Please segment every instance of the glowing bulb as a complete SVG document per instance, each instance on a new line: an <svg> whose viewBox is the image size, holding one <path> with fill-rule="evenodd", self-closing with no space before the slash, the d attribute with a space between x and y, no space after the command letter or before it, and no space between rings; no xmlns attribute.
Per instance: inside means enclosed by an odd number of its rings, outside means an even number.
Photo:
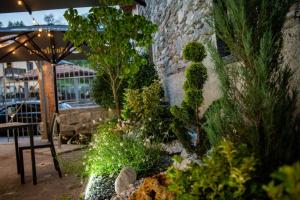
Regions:
<svg viewBox="0 0 300 200"><path fill-rule="evenodd" d="M23 44L26 46L27 46L27 43Z"/></svg>
<svg viewBox="0 0 300 200"><path fill-rule="evenodd" d="M15 51L13 51L12 54L15 54Z"/></svg>
<svg viewBox="0 0 300 200"><path fill-rule="evenodd" d="M42 32L42 28L39 28L38 31L41 32Z"/></svg>
<svg viewBox="0 0 300 200"><path fill-rule="evenodd" d="M23 4L21 0L18 0L18 5L22 6L21 5Z"/></svg>
<svg viewBox="0 0 300 200"><path fill-rule="evenodd" d="M48 33L48 37L51 37L51 35L52 34Z"/></svg>
<svg viewBox="0 0 300 200"><path fill-rule="evenodd" d="M41 34L39 32L38 37L41 37Z"/></svg>

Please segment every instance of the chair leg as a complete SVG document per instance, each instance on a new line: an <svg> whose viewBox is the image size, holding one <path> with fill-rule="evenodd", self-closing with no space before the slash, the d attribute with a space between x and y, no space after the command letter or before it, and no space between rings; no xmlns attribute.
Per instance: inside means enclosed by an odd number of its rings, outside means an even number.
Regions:
<svg viewBox="0 0 300 200"><path fill-rule="evenodd" d="M19 170L21 177L21 184L25 184L25 176L24 167L23 152L20 148L19 150L19 162L18 160L19 164L18 162L19 166Z"/></svg>
<svg viewBox="0 0 300 200"><path fill-rule="evenodd" d="M31 148L31 156L32 166L32 170L33 184L36 185L37 183L36 169L35 154L34 150L35 149Z"/></svg>
<svg viewBox="0 0 300 200"><path fill-rule="evenodd" d="M59 163L57 159L57 155L53 144L50 148L53 159L54 166L55 168L58 172L59 177L61 178L62 176L61 170L59 164Z"/></svg>
<svg viewBox="0 0 300 200"><path fill-rule="evenodd" d="M32 126L29 133L30 139L30 144L31 156L32 166L32 170L33 184L36 185L37 183L36 168L35 153L34 144L33 131Z"/></svg>

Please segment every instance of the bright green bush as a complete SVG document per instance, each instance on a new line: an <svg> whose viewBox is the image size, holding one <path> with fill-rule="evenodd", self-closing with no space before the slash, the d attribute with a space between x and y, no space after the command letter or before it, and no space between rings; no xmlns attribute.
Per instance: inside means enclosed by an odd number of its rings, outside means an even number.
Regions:
<svg viewBox="0 0 300 200"><path fill-rule="evenodd" d="M207 54L206 55L205 47L200 43L196 42L192 42L188 44L187 44L183 51L183 58L186 60L196 62L200 62L205 58Z"/></svg>
<svg viewBox="0 0 300 200"><path fill-rule="evenodd" d="M300 196L300 162L298 162L290 166L285 166L281 167L274 173L272 175L273 180L267 185L263 186L264 190L267 192L269 197L273 200L299 200Z"/></svg>
<svg viewBox="0 0 300 200"><path fill-rule="evenodd" d="M205 81L206 83L207 77L207 70L205 66L202 63L198 62L194 62L196 63L191 63L188 68L187 68L185 73L187 81L186 84L188 84L184 87L194 88L196 89L203 88Z"/></svg>
<svg viewBox="0 0 300 200"><path fill-rule="evenodd" d="M124 167L131 167L135 169L139 173L146 173L159 163L161 158L161 152L156 148L152 146L145 146L143 142L136 138L129 137L128 135L124 134L117 129L115 123L110 122L103 125L98 128L98 132L94 135L94 140L91 144L86 157L86 170L88 174L101 175L113 174L117 173Z"/></svg>
<svg viewBox="0 0 300 200"><path fill-rule="evenodd" d="M161 100L163 98L162 93L162 89L158 79L150 85L141 89L136 89L134 90L130 89L126 91L125 97L125 101L124 108L122 112L123 119L128 119L134 122L132 129L138 129L141 134L142 138L147 138L151 137L153 140L160 141L174 137L172 133L169 129L170 119L169 107L166 103Z"/></svg>
<svg viewBox="0 0 300 200"><path fill-rule="evenodd" d="M255 157L245 154L243 148L236 148L231 142L224 140L220 145L211 150L203 159L201 165L193 164L183 171L172 167L168 169L168 176L171 180L171 183L169 187L170 190L176 192L176 199L181 200L197 200L201 199L210 200L237 200L244 199L243 197L247 188L246 185L252 179L251 174L255 168Z"/></svg>

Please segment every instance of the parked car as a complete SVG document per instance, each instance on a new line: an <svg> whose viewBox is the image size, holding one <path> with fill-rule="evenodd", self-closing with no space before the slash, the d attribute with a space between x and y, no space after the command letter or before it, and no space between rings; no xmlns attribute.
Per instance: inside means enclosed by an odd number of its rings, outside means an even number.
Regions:
<svg viewBox="0 0 300 200"><path fill-rule="evenodd" d="M37 134L38 130L38 125L41 121L40 101L27 101L23 102L20 102L8 103L0 108L0 123L13 122L33 123L34 124L34 133ZM64 102L60 102L59 104L59 108L60 110L72 108L69 104ZM0 133L0 136L6 136L6 131L0 131L5 133Z"/></svg>

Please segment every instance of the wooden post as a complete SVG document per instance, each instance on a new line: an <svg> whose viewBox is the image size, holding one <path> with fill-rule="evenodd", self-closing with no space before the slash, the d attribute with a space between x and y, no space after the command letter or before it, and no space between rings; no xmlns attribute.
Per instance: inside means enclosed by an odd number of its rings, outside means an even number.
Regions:
<svg viewBox="0 0 300 200"><path fill-rule="evenodd" d="M43 128L42 137L42 138L46 139L47 137L47 132L45 131L50 131L50 126L51 120L55 111L55 94L54 81L53 83L54 78L53 69L51 64L47 62L41 62L41 64L39 76L39 84L40 92L39 92L41 104L40 103L41 109L41 113L43 125L42 130Z"/></svg>

